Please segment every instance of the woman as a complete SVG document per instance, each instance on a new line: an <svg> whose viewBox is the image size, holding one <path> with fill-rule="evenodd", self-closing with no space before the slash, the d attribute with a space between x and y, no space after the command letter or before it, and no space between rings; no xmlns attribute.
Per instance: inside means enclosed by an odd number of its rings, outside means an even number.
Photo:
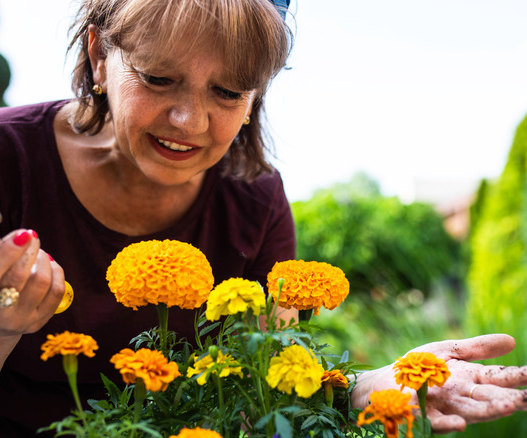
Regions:
<svg viewBox="0 0 527 438"><path fill-rule="evenodd" d="M152 239L174 239L189 242L201 249L212 264L216 284L235 275L262 282L276 261L295 258L294 226L279 174L265 161L262 125L263 97L269 82L285 64L291 39L281 13L281 2L257 0L84 0L77 21L71 47L80 46L73 83L76 99L0 111L0 209L2 213L0 252L0 332L0 360L5 363L0 374L0 429L3 436L34 436L34 430L70 413L71 396L59 366L39 361L40 347L47 334L68 330L93 335L100 347L95 358L81 361L78 379L82 398L101 398L99 371L117 381L108 359L140 331L150 328L156 320L155 309L134 312L116 303L105 282L105 270L118 251L133 242ZM438 430L455 430L468 421L490 419L524 407L520 402L506 409L491 404L484 416L475 416L467 387L474 383L489 383L495 396L504 390L501 380L482 381L477 366L463 361L487 357L507 350L513 341L497 335L488 339L484 349L477 339L462 342L460 350L447 343L429 347L439 355L460 360L451 368L463 385L437 394L433 419ZM356 406L365 406L370 390L388 385L391 371L381 370L360 376L353 398ZM189 340L193 338L193 311L171 312L170 327ZM68 312L53 315L64 293L64 276L73 286L76 297ZM521 372L512 368L508 387L527 383ZM444 409L457 396L461 406ZM521 391L513 391L512 397L521 398Z"/></svg>
<svg viewBox="0 0 527 438"><path fill-rule="evenodd" d="M294 226L279 174L265 161L261 124L263 96L270 80L283 66L291 46L290 34L277 7L268 0L232 1L86 0L79 13L72 45L79 44L78 61L73 80L77 99L5 110L0 116L2 127L0 209L3 215L0 288L16 288L21 296L13 306L0 309L1 352L7 359L0 375L0 431L13 429L12 436L34 435L34 430L68 414L72 403L59 366L39 360L40 348L47 334L68 330L92 335L100 343L96 358L80 365L79 386L84 398L102 397L91 388L100 386L100 371L117 381L119 377L109 362L110 356L128 344L132 337L156 324L156 310L146 308L134 313L116 302L105 283L105 271L117 253L132 242L153 239L172 239L189 242L202 250L213 267L215 283L237 275L263 283L275 261L295 258ZM170 327L189 340L194 339L193 311L173 312ZM64 274L75 290L75 302L68 311L51 318L64 291Z"/></svg>

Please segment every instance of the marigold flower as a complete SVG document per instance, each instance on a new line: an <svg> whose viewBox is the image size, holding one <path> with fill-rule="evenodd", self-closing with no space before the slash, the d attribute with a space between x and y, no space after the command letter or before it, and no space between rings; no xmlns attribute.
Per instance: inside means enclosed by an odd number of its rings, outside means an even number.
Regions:
<svg viewBox="0 0 527 438"><path fill-rule="evenodd" d="M297 345L293 345L285 348L277 357L271 358L270 365L266 379L267 383L272 387L291 395L293 388L300 397L307 398L316 392L321 386L321 380L324 373L323 367L319 364L315 355L301 346Z"/></svg>
<svg viewBox="0 0 527 438"><path fill-rule="evenodd" d="M59 354L64 356L67 355L78 355L82 353L88 357L94 357L96 352L93 352L99 348L97 342L89 335L82 334L67 331L55 335L47 334L47 341L41 346L42 352L41 359L45 361L49 358Z"/></svg>
<svg viewBox="0 0 527 438"><path fill-rule="evenodd" d="M223 438L220 434L212 430L205 429L199 428L201 427L197 427L193 429L184 428L180 431L178 435L173 435L168 438Z"/></svg>
<svg viewBox="0 0 527 438"><path fill-rule="evenodd" d="M267 278L267 285L269 292L274 296L275 300L278 295L278 280L282 277L285 281L279 297L279 305L288 309L292 307L298 310L314 309L314 314L318 315L321 306L331 310L341 304L349 293L349 283L341 269L324 262L296 260L275 263Z"/></svg>
<svg viewBox="0 0 527 438"><path fill-rule="evenodd" d="M340 370L334 370L330 371L325 371L321 379L322 385L330 385L333 387L337 387L348 388L349 385L347 377L342 374Z"/></svg>
<svg viewBox="0 0 527 438"><path fill-rule="evenodd" d="M169 383L181 375L178 366L175 362L169 362L161 352L144 348L140 349L136 352L130 349L126 348L113 356L110 361L121 374L125 383L128 384L135 383L137 378L141 378L144 381L146 389L152 391L165 391Z"/></svg>
<svg viewBox="0 0 527 438"><path fill-rule="evenodd" d="M373 392L370 396L371 405L368 406L359 414L357 424L359 426L366 424L370 424L377 420L383 424L387 438L398 438L398 426L405 421L407 425L407 430L406 434L407 438L413 438L412 430L414 418L411 410L418 407L408 404L412 396L395 389L388 390Z"/></svg>
<svg viewBox="0 0 527 438"><path fill-rule="evenodd" d="M194 360L194 367L189 367L187 370L187 377L191 377L195 375L199 375L196 382L200 385L204 385L207 381L211 373L217 374L217 370L211 368L218 364L220 369L219 376L221 378L226 377L232 374L241 377L243 377L242 367L229 355L224 355L219 349L216 361L212 358L210 354L200 359L196 358Z"/></svg>
<svg viewBox="0 0 527 438"><path fill-rule="evenodd" d="M426 381L429 387L436 385L442 387L451 374L444 360L435 356L434 354L425 352L412 352L403 357L398 359L394 366L396 383L401 385L401 387L408 387L419 390Z"/></svg>
<svg viewBox="0 0 527 438"><path fill-rule="evenodd" d="M214 282L211 266L203 253L198 249L187 243L171 240L151 240L132 244L123 249L112 262L107 271L106 277L111 291L115 294L117 301L136 310L141 305L165 303L168 307L177 306L184 309L191 309L200 307L208 298Z"/></svg>
<svg viewBox="0 0 527 438"><path fill-rule="evenodd" d="M261 308L265 306L265 295L259 283L240 278L232 278L224 281L214 288L210 294L207 303L206 318L211 321L216 321L223 315L231 315L242 312L246 312L249 307L256 314L260 314Z"/></svg>

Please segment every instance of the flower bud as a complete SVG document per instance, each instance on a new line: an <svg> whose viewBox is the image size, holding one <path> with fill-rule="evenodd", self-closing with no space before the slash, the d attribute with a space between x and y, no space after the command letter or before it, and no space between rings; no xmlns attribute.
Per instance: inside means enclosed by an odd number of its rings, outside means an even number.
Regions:
<svg viewBox="0 0 527 438"><path fill-rule="evenodd" d="M208 350L209 352L209 354L214 361L215 362L216 362L218 357L219 351L218 347L214 345L210 345Z"/></svg>

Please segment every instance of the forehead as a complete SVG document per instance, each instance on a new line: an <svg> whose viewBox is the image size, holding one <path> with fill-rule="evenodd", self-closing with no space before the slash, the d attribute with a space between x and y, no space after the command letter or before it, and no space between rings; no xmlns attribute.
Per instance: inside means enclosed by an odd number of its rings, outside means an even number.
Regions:
<svg viewBox="0 0 527 438"><path fill-rule="evenodd" d="M220 81L224 84L234 86L242 90L249 90L253 88L242 87L238 79L242 74L229 67L223 56L223 51L214 44L204 45L197 45L191 46L187 44L178 44L171 46L164 44L154 44L150 43L138 46L132 51L122 51L125 61L129 61L133 66L153 75L161 74L166 75L176 74L194 73L199 74L209 72L211 77L215 80Z"/></svg>

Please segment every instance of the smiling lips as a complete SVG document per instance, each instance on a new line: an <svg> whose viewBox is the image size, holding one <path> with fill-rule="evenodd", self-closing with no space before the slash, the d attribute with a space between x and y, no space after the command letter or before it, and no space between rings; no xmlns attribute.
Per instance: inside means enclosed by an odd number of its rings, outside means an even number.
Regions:
<svg viewBox="0 0 527 438"><path fill-rule="evenodd" d="M167 159L175 161L183 161L191 158L197 154L202 150L202 147L193 145L178 143L150 135L148 135L151 144L158 154Z"/></svg>
<svg viewBox="0 0 527 438"><path fill-rule="evenodd" d="M157 138L157 141L162 145L174 151L178 151L185 152L194 149L193 147L182 145L177 143L164 140Z"/></svg>

